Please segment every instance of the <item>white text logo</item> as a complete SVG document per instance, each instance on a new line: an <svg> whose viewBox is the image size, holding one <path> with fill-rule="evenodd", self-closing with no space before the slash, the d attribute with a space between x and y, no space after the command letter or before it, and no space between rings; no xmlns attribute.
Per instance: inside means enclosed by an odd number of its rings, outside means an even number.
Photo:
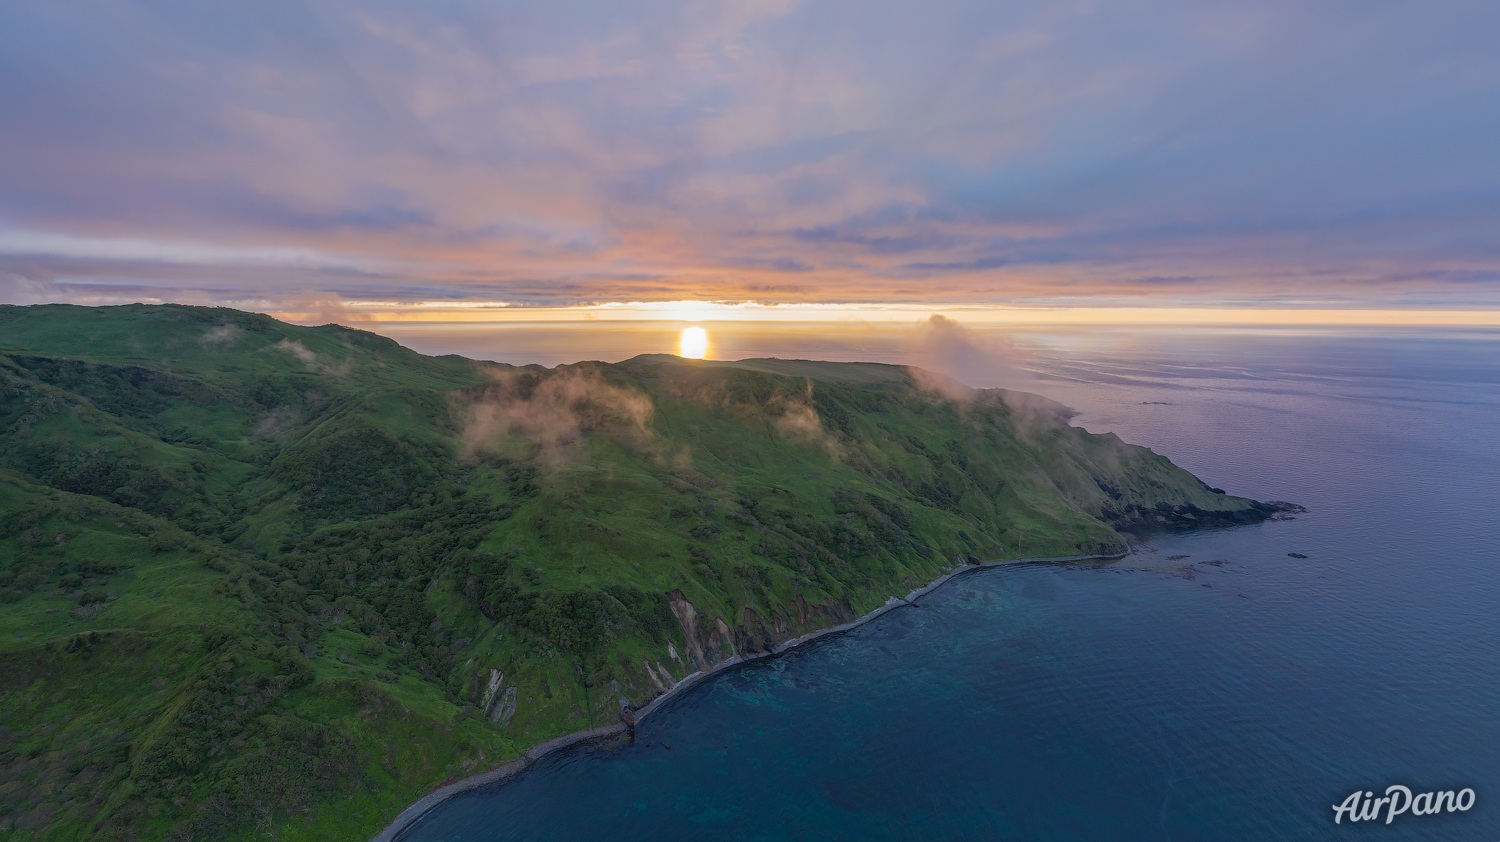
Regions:
<svg viewBox="0 0 1500 842"><path fill-rule="evenodd" d="M1372 791L1354 791L1341 804L1333 805L1336 824L1347 818L1352 822L1379 819L1384 812L1385 823L1390 824L1397 816L1409 813L1413 815L1430 815L1442 812L1468 811L1474 805L1476 796L1473 789L1467 788L1456 791L1427 792L1414 795L1408 786L1394 785L1387 788L1383 797L1376 798Z"/></svg>

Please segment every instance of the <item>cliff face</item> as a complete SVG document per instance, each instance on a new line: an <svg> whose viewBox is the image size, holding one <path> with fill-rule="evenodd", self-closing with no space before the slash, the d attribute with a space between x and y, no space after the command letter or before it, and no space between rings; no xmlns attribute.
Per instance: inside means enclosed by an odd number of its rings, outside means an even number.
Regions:
<svg viewBox="0 0 1500 842"><path fill-rule="evenodd" d="M29 809L0 818L26 834L47 825L70 837L178 832L225 837L289 821L311 837L359 838L437 781L486 768L554 735L616 721L621 705L640 705L690 673L854 617L951 569L957 560L1088 554L1122 549L1122 530L1259 521L1283 509L1215 491L1155 453L1069 426L1065 407L1023 393L969 389L896 366L767 360L704 362L657 356L544 370L420 356L377 336L336 327L300 328L228 309L0 307L0 669L21 678L0 691L0 706L13 739L0 749L0 775Z"/></svg>

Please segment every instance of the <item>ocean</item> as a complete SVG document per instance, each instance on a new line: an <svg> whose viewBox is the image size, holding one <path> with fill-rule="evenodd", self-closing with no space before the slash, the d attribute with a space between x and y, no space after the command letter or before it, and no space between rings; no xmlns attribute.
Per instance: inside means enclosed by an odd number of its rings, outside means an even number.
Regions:
<svg viewBox="0 0 1500 842"><path fill-rule="evenodd" d="M1230 493L1302 503L1309 511L1289 522L1147 537L1118 562L1006 565L959 577L919 601L842 635L718 675L673 699L641 724L635 740L582 746L548 756L515 778L451 798L411 827L404 840L585 839L1500 840L1500 369L1500 332L1060 328L972 334L953 371L973 385L1005 385L1040 392L1080 410L1073 423L1150 447ZM913 351L910 336L814 332L720 344L734 355L899 360ZM1467 811L1335 824L1335 807L1356 790L1380 793L1398 783L1416 792L1473 789L1475 805ZM471 336L458 346L390 331L419 348L526 363L526 347L581 348L534 328L530 339Z"/></svg>

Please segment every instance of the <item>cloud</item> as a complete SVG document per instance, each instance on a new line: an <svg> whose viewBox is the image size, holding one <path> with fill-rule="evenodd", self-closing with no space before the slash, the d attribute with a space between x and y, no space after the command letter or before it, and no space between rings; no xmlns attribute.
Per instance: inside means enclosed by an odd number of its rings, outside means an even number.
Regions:
<svg viewBox="0 0 1500 842"><path fill-rule="evenodd" d="M1031 379L1020 367L1027 354L1003 334L978 334L953 319L940 314L933 314L919 326L904 352L913 377L921 388L938 392L952 399L969 400L974 387L984 388L1004 385L1012 388Z"/></svg>
<svg viewBox="0 0 1500 842"><path fill-rule="evenodd" d="M461 438L468 454L487 451L504 452L508 440L519 438L551 452L591 431L602 430L648 439L655 406L647 395L633 388L606 382L595 365L581 364L547 371L492 368L490 384L466 391L461 412L463 423Z"/></svg>
<svg viewBox="0 0 1500 842"><path fill-rule="evenodd" d="M308 370L324 376L337 379L345 377L351 372L351 366L347 361L335 362L313 351L300 342L290 339L283 339L270 346L271 349L288 353L298 359ZM212 330L209 335L213 336Z"/></svg>
<svg viewBox="0 0 1500 842"><path fill-rule="evenodd" d="M314 368L319 365L318 355L299 342L288 339L284 339L271 347L290 353L310 368Z"/></svg>
<svg viewBox="0 0 1500 842"><path fill-rule="evenodd" d="M906 369L918 388L962 405L977 403L998 404L1009 410L1011 433L1026 440L1037 441L1053 432L1077 413L1059 402L1019 388L1035 381L1021 366L1027 355L1004 335L982 335L941 314L933 314L920 328L908 354L915 362Z"/></svg>
<svg viewBox="0 0 1500 842"><path fill-rule="evenodd" d="M779 434L787 439L812 445L823 450L833 459L840 460L844 457L844 449L837 439L826 430L812 401L814 386L809 379L802 395L774 394L767 403L767 409L771 411L774 426Z"/></svg>
<svg viewBox="0 0 1500 842"><path fill-rule="evenodd" d="M670 299L964 303L1113 302L1160 304L1280 301L1292 295L1376 306L1417 300L1461 306L1499 306L1500 163L1487 140L1500 132L1500 64L1488 34L1500 27L1500 6L1461 1L1435 16L1419 8L1272 1L1243 7L1170 0L1149 5L944 0L936 9L886 2L486 3L458 1L417 6L353 4L183 8L133 1L83 10L64 4L10 3L0 13L0 300L189 300L284 308L309 290L358 301L489 300L523 305Z"/></svg>
<svg viewBox="0 0 1500 842"><path fill-rule="evenodd" d="M222 323L212 327L202 335L201 340L205 345L230 345L237 341L243 333L243 329L236 325L226 323Z"/></svg>

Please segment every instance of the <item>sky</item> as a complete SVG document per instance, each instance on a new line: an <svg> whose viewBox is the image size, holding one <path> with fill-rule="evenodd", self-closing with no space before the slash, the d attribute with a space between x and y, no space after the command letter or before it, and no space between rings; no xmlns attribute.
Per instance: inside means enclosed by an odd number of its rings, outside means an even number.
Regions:
<svg viewBox="0 0 1500 842"><path fill-rule="evenodd" d="M0 6L0 303L176 301L291 314L304 320L553 318L556 314L815 314L848 308L891 313L1202 308L1216 312L1341 309L1497 315L1500 291L1500 3L1478 2L940 0L916 3L845 0L239 3L10 0Z"/></svg>

